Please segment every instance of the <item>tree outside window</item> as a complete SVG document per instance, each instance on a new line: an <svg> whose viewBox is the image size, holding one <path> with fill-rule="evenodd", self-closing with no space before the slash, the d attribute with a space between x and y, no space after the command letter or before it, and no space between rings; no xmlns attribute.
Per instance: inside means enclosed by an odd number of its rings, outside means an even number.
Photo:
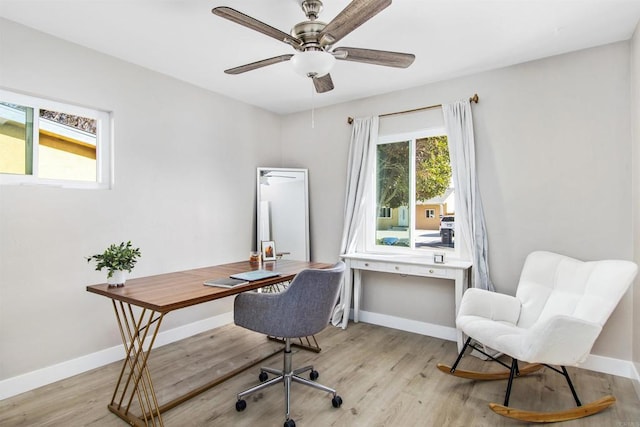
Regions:
<svg viewBox="0 0 640 427"><path fill-rule="evenodd" d="M382 207L389 207L392 211L390 218L377 217L376 230L376 245L395 246L418 248L427 248L440 247L439 222L434 217L437 209L440 216L452 213L453 205L447 208L445 202L436 199L451 195L451 178L452 174L450 162L447 135L437 135L406 140L378 143L376 157L376 209L379 213ZM429 226L431 230L415 230L416 217L433 218ZM425 245L421 237L432 233L434 242Z"/></svg>

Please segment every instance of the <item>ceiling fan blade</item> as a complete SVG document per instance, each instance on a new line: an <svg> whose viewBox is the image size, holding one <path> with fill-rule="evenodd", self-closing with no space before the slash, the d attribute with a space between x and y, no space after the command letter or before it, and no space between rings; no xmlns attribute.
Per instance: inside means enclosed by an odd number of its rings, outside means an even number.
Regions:
<svg viewBox="0 0 640 427"><path fill-rule="evenodd" d="M346 52L346 57L336 56L336 58L348 61L361 62L385 66L401 68L407 68L415 61L415 55L406 53L367 49L347 47L339 47L332 52L337 53Z"/></svg>
<svg viewBox="0 0 640 427"><path fill-rule="evenodd" d="M320 42L322 46L331 45L335 43L390 5L393 0L354 0L346 7L330 22L326 26L319 34Z"/></svg>
<svg viewBox="0 0 640 427"><path fill-rule="evenodd" d="M293 54L287 54L258 61L240 66L223 71L227 74L239 74L256 69L264 67L270 65L290 60Z"/></svg>
<svg viewBox="0 0 640 427"><path fill-rule="evenodd" d="M217 7L212 9L212 13L219 16L241 25L264 34L273 38L291 45L295 47L302 45L302 41L297 38L290 35L258 20L229 7Z"/></svg>
<svg viewBox="0 0 640 427"><path fill-rule="evenodd" d="M330 74L323 75L325 76L317 77L313 78L313 82L317 93L322 93L330 91L334 89L334 86Z"/></svg>

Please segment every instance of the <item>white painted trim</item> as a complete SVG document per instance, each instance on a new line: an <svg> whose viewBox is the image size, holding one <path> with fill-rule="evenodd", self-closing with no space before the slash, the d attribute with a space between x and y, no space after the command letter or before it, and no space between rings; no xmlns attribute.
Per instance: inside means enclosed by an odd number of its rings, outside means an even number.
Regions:
<svg viewBox="0 0 640 427"><path fill-rule="evenodd" d="M577 366L580 368L602 373L614 375L626 378L633 379L634 375L633 371L635 370L631 361L622 360L598 355L590 354L585 362Z"/></svg>
<svg viewBox="0 0 640 427"><path fill-rule="evenodd" d="M363 322L387 327L442 339L450 341L457 341L457 332L455 328L424 322L401 318L399 317L364 311L359 311L359 320Z"/></svg>
<svg viewBox="0 0 640 427"><path fill-rule="evenodd" d="M123 344L115 346L54 365L0 381L0 400L8 398L22 393L108 364L123 359L124 355ZM156 348L233 322L233 314L232 311L158 333L154 346Z"/></svg>

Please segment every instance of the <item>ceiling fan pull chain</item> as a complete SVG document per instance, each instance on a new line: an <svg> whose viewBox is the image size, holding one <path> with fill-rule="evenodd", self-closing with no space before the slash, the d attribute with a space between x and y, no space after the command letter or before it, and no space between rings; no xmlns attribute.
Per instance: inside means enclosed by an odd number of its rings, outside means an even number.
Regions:
<svg viewBox="0 0 640 427"><path fill-rule="evenodd" d="M311 115L311 128L315 130L315 89L314 85L311 85L311 101L312 106Z"/></svg>

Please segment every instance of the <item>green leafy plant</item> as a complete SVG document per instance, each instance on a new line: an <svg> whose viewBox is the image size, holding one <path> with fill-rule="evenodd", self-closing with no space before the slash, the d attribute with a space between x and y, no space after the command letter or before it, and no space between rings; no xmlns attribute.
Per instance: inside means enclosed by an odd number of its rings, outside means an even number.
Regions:
<svg viewBox="0 0 640 427"><path fill-rule="evenodd" d="M104 268L108 268L108 278L112 277L114 271L126 271L131 272L141 254L140 249L132 247L131 240L126 243L122 242L118 245L114 244L110 245L102 254L97 254L87 257L87 262L96 261L96 266L95 270L100 271Z"/></svg>

